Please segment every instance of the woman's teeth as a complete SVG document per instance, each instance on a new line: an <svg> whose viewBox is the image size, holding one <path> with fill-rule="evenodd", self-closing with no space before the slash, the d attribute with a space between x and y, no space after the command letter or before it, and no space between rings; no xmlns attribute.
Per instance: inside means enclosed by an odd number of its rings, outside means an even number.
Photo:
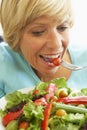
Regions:
<svg viewBox="0 0 87 130"><path fill-rule="evenodd" d="M45 56L45 58L52 58L50 59L56 58L59 56L57 55L54 55L50 56Z"/></svg>

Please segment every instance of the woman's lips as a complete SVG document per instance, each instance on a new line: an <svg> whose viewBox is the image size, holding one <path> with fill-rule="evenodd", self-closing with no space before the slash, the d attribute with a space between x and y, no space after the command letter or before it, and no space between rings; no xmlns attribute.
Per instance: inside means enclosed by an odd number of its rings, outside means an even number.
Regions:
<svg viewBox="0 0 87 130"><path fill-rule="evenodd" d="M40 59L41 57L45 62L52 63L53 63L53 60L57 58L61 59L61 54L57 54L55 55L40 55Z"/></svg>

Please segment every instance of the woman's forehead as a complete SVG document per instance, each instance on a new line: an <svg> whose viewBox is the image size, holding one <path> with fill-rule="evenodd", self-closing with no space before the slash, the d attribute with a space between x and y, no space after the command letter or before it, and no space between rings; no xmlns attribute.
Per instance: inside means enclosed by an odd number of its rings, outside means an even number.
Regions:
<svg viewBox="0 0 87 130"><path fill-rule="evenodd" d="M45 24L49 23L47 24L51 23L55 23L61 25L59 24L67 23L67 20L65 20L63 21L62 19L58 21L58 19L53 17L43 16L41 16L37 18L30 23L31 24L36 24L36 25L41 24Z"/></svg>

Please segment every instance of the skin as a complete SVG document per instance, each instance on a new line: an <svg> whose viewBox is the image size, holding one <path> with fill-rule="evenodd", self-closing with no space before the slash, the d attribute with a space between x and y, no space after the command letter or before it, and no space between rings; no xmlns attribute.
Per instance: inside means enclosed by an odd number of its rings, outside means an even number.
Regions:
<svg viewBox="0 0 87 130"><path fill-rule="evenodd" d="M60 57L70 62L71 62L70 59L69 54L67 51L67 47L69 43L69 27L67 21L64 21L64 23L60 24L54 19L45 16L41 16L25 27L24 32L23 30L23 35L20 42L20 48L23 55L24 56L28 63L30 63L35 72L42 81L46 81L45 82L58 77L64 77L64 76L68 79L71 73L71 71L64 68L60 65L61 66L56 66L52 63L46 61L46 56L56 56L60 55ZM52 60L52 57L51 58Z"/></svg>

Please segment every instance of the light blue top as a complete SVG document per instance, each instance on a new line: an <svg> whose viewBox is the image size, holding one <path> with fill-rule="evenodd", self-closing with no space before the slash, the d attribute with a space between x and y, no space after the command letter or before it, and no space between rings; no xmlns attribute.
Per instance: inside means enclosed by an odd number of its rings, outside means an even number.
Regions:
<svg viewBox="0 0 87 130"><path fill-rule="evenodd" d="M40 80L34 72L32 68L25 60L22 56L15 52L10 49L6 43L2 42L1 44L0 42L0 97L4 96L4 95L13 91L16 90L28 87L32 87L36 85ZM87 70L81 70L79 71L73 71L68 81L67 82L68 86L74 88L78 88L78 89L82 88L87 87ZM81 48L69 47L69 50L72 62L75 64L80 65L87 65L87 48L83 49Z"/></svg>

